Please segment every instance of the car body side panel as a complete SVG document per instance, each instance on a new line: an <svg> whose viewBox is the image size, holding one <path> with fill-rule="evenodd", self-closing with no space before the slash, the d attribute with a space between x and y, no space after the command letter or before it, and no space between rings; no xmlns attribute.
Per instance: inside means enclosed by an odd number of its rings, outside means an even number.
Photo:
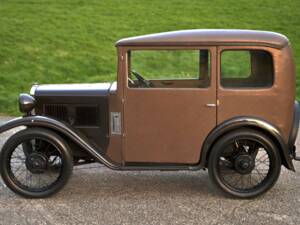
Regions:
<svg viewBox="0 0 300 225"><path fill-rule="evenodd" d="M122 152L122 138L123 140L122 134L114 134L112 133L111 120L111 116L109 116L109 121L110 119L109 126L109 143L106 154L110 158L114 161L120 163L124 162L123 161ZM112 111L113 112L123 112L121 103L122 99L116 94L109 96L109 107L110 115Z"/></svg>
<svg viewBox="0 0 300 225"><path fill-rule="evenodd" d="M281 50L265 47L242 46L236 47L231 47L226 46L222 47L218 47L218 60L220 63L220 54L222 50L229 49L259 49L268 51L272 54L274 62L274 83L272 87L268 88L223 88L220 83L220 64L218 67L218 97L219 103L217 115L218 115L217 122L219 124L229 119L239 116L245 116L262 118L272 124L276 125L283 137L285 144L287 144L292 126L294 110L295 90L295 74L294 65L291 56L290 47L288 46Z"/></svg>
<svg viewBox="0 0 300 225"><path fill-rule="evenodd" d="M107 150L107 156L113 160L114 161L119 163L124 164L123 157L123 131L124 125L122 124L123 122L123 105L124 101L123 100L124 96L123 91L124 81L124 77L123 73L124 69L123 61L125 52L122 48L118 48L118 70L117 68L118 74L116 86L117 84L117 86L115 91L110 93L109 100L109 121L110 119L109 126L109 144ZM111 121L111 114L112 112L116 112L121 113L121 134L115 134L112 132Z"/></svg>

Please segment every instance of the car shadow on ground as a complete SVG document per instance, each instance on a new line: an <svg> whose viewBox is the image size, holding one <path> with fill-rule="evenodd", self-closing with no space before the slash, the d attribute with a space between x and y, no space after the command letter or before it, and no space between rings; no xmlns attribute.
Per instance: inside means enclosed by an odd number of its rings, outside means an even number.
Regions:
<svg viewBox="0 0 300 225"><path fill-rule="evenodd" d="M191 172L187 171L170 172L150 171L135 171L125 172L113 171L103 167L88 169L74 169L73 175L66 187L65 195L66 194L86 195L87 191L99 196L114 197L118 195L127 195L125 194L134 192L135 196L152 195L161 195L165 196L172 195L194 195L206 197L209 195L225 196L215 189L209 180L207 171L195 171Z"/></svg>
<svg viewBox="0 0 300 225"><path fill-rule="evenodd" d="M193 171L136 171L117 171L111 170L103 166L97 166L91 169L87 168L74 168L73 175L66 186L61 192L62 196L67 196L71 198L75 197L96 198L134 198L139 199L151 197L156 198L164 198L168 199L174 197L184 197L201 199L207 201L206 199L241 200L222 192L213 185L209 178L207 170ZM279 189L283 197L286 194L291 193L284 184L295 175L284 169L282 172L289 174L289 179L286 180L287 177L282 174L284 181L277 184L266 194L256 197L255 199L273 198L275 194Z"/></svg>

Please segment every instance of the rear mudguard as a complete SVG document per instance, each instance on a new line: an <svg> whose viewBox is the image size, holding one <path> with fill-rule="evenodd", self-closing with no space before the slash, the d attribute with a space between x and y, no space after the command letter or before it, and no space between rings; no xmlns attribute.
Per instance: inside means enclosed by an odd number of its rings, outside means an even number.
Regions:
<svg viewBox="0 0 300 225"><path fill-rule="evenodd" d="M102 149L98 150L98 151L91 146L86 138L73 128L66 124L54 119L48 117L42 116L29 116L25 117L20 117L9 121L0 127L0 133L4 132L13 128L22 126L33 127L41 127L50 129L62 134L71 139L71 140L89 153L98 161L102 163L108 167L112 169L120 169L120 165L114 163L104 156L99 153Z"/></svg>
<svg viewBox="0 0 300 225"><path fill-rule="evenodd" d="M203 145L201 152L200 165L205 166L206 168L207 161L211 148L218 139L223 135L231 131L242 128L251 128L260 130L265 132L271 136L275 139L279 148L281 155L283 158L285 167L290 170L295 171L288 145L285 143L279 130L274 126L266 121L259 118L253 117L237 117L228 120L224 122L217 126L214 130L210 132Z"/></svg>

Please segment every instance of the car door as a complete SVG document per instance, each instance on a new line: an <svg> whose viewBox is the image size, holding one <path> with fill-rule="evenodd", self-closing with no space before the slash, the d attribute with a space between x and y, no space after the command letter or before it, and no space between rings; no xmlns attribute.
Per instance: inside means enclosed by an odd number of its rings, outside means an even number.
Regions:
<svg viewBox="0 0 300 225"><path fill-rule="evenodd" d="M181 48L177 47L172 49L130 49L126 57L126 71L125 76L129 76L130 80L124 87L124 134L123 157L126 163L140 163L144 162L157 163L169 163L194 164L199 161L202 144L210 131L216 126L216 47L200 48ZM154 87L144 87L136 80L132 81L130 70L136 70L154 85Z"/></svg>

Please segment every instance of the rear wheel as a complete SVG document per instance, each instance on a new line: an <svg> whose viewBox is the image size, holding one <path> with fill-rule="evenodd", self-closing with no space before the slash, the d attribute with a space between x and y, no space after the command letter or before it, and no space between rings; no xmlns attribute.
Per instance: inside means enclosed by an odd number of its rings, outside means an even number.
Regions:
<svg viewBox="0 0 300 225"><path fill-rule="evenodd" d="M262 194L271 188L275 183L280 175L281 165L281 160L280 155L276 146L269 137L257 131L249 129L234 131L220 138L213 147L209 159L209 175L212 181L220 188L224 191L234 196L242 198L250 198Z"/></svg>
<svg viewBox="0 0 300 225"><path fill-rule="evenodd" d="M14 192L25 197L38 198L50 196L60 190L67 182L72 172L73 164L73 159L67 144L62 138L55 133L49 130L40 128L29 128L19 132L10 137L4 145L0 154L0 163L1 175L6 185Z"/></svg>

